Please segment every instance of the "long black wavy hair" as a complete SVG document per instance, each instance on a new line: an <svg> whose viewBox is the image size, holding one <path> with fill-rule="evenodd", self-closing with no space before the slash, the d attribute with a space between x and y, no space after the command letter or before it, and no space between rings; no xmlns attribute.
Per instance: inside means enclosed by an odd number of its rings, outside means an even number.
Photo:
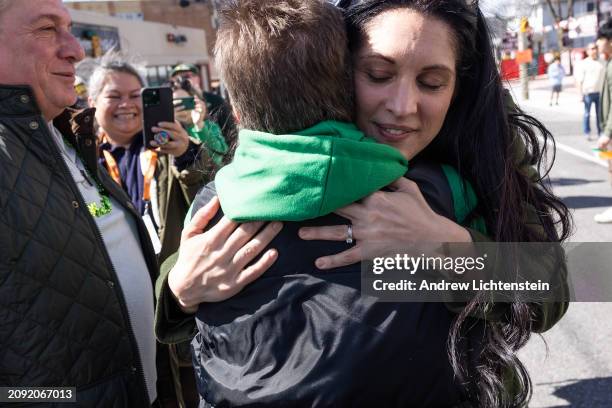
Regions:
<svg viewBox="0 0 612 408"><path fill-rule="evenodd" d="M446 23L454 35L457 52L456 70L457 74L455 94L441 131L428 147L418 155L454 166L463 177L471 182L480 201L475 212L484 219L489 236L497 242L562 242L571 233L571 219L568 209L551 191L545 181L554 161L554 139L543 124L516 107L502 85L495 61L489 33L484 17L477 3L464 0L369 0L363 1L342 1L344 7L351 51L355 53L359 50L365 37L365 27L370 20L384 11L400 8L408 8ZM449 334L448 346L450 362L460 381L467 381L469 398L483 407L513 407L525 405L530 399L532 388L528 372L515 353L529 340L536 305L517 301L508 304L503 322L485 321L482 348L475 362L471 361L460 350L461 337L469 330L469 316L489 307L481 294L468 303L457 317ZM529 227L527 221L527 206L533 207L539 216L543 231ZM515 383L511 392L505 386L509 370L514 372ZM548 145L553 145L552 160L546 161Z"/></svg>

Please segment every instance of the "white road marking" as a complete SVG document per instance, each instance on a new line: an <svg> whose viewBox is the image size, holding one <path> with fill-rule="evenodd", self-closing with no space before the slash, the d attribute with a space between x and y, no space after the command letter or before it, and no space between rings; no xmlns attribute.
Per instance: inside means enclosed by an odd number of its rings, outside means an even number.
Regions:
<svg viewBox="0 0 612 408"><path fill-rule="evenodd" d="M586 160L601 166L607 169L608 165L607 160L603 160L583 152L579 150L564 144L557 142L555 144L557 149L564 151L568 153ZM554 146L551 140L548 140L548 145L552 147ZM540 141L543 142L543 138L540 138Z"/></svg>

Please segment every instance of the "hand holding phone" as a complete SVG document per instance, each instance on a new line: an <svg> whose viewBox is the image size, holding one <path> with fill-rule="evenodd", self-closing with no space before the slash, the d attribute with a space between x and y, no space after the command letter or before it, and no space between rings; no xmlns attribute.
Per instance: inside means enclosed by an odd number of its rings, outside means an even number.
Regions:
<svg viewBox="0 0 612 408"><path fill-rule="evenodd" d="M156 148L159 153L171 155L178 157L182 156L188 149L189 145L189 136L181 124L175 121L176 122L161 122L152 128L155 135L155 140L151 141L150 146Z"/></svg>
<svg viewBox="0 0 612 408"><path fill-rule="evenodd" d="M191 110L195 109L196 105L195 98L191 96L189 97L174 98L173 103L174 103L174 107L176 111L180 111Z"/></svg>
<svg viewBox="0 0 612 408"><path fill-rule="evenodd" d="M155 132L152 128L157 126L161 122L174 122L174 109L172 91L171 87L156 87L152 88L142 88L141 94L143 109L143 145L149 149L157 146L151 145L151 141L155 140L158 133L157 139L161 142L167 142L171 140L170 136L166 131L166 135ZM159 145L165 144L163 143L156 143Z"/></svg>

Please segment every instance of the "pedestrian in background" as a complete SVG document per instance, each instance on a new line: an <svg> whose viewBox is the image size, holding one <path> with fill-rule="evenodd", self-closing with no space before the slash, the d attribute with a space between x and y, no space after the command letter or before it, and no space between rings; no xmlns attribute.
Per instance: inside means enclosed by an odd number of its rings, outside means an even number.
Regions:
<svg viewBox="0 0 612 408"><path fill-rule="evenodd" d="M603 129L603 133L598 140L598 147L602 150L607 150L612 149L611 139L612 133L612 67L609 60L606 64L604 79L601 94L601 126ZM598 31L596 43L600 53L604 55L612 55L612 19L608 19L605 23L601 25ZM594 216L594 220L599 223L612 223L612 207L601 213ZM612 160L608 160L608 165L610 180L612 184Z"/></svg>
<svg viewBox="0 0 612 408"><path fill-rule="evenodd" d="M556 94L555 104L558 105L559 97L562 90L562 81L566 74L564 69L560 62L560 56L556 55L552 64L547 68L547 73L552 89L549 106L552 106L553 100Z"/></svg>
<svg viewBox="0 0 612 408"><path fill-rule="evenodd" d="M225 139L226 145L229 146L230 154L235 142L237 136L235 123L228 103L220 96L203 90L202 81L199 70L194 64L179 64L172 69L169 80L173 83L180 83L184 80L188 80L192 88L198 95L199 99L205 102L207 113L207 119L218 124Z"/></svg>
<svg viewBox="0 0 612 408"><path fill-rule="evenodd" d="M595 105L596 119L597 137L599 137L601 132L600 125L600 93L603 83L605 72L605 65L599 58L598 49L596 43L589 43L587 47L587 58L581 61L577 65L576 80L581 97L584 105L583 131L588 141L595 140L591 138L590 113L592 105Z"/></svg>
<svg viewBox="0 0 612 408"><path fill-rule="evenodd" d="M175 112L175 117L185 129L191 137L201 142L216 167L221 167L229 157L229 149L226 141L218 124L209 118L207 103L201 99L200 93L194 88L189 80L181 77L172 83Z"/></svg>

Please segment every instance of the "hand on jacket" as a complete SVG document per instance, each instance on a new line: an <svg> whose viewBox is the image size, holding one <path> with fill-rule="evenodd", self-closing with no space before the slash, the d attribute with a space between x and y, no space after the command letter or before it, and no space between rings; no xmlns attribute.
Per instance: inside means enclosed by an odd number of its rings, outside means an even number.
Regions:
<svg viewBox="0 0 612 408"><path fill-rule="evenodd" d="M239 292L249 283L261 276L275 261L278 255L275 249L269 249L252 265L246 267L272 240L282 230L282 223L278 222L269 223L262 229L264 222L252 222L240 224L223 217L215 226L205 232L202 232L219 208L218 198L216 197L194 215L189 225L183 229L178 259L168 276L168 285L178 304L186 313L194 313L201 302L218 302L229 298Z"/></svg>
<svg viewBox="0 0 612 408"><path fill-rule="evenodd" d="M178 121L173 122L159 122L157 126L152 127L152 131L156 133L165 132L169 135L169 141L163 145L159 145L156 141L151 141L151 146L158 146L157 151L163 154L173 155L175 157L180 157L187 151L189 144L189 137L187 133Z"/></svg>
<svg viewBox="0 0 612 408"><path fill-rule="evenodd" d="M347 265L386 254L396 245L401 246L395 249L402 252L402 245L420 242L440 243L445 242L471 242L471 238L467 230L450 220L435 213L428 205L415 182L402 177L390 185L392 192L377 191L364 199L359 203L354 203L335 212L350 220L356 245L348 250L334 255L318 258L315 263L319 269L329 269ZM299 230L300 238L308 240L321 240L344 241L347 237L347 225L318 227L304 227Z"/></svg>

